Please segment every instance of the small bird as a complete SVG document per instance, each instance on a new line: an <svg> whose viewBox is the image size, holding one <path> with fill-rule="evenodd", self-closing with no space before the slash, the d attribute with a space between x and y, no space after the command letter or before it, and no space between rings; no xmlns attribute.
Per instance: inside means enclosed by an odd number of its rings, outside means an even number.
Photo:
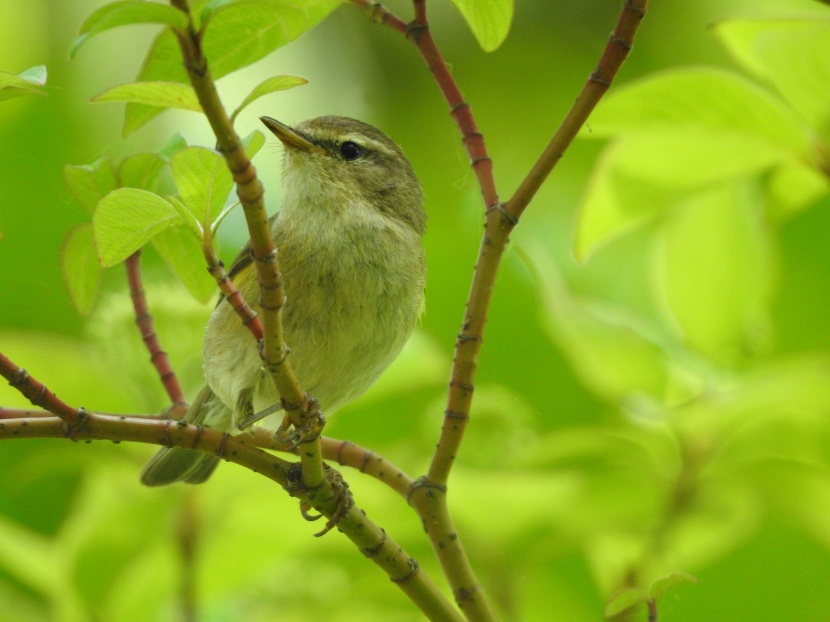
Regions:
<svg viewBox="0 0 830 622"><path fill-rule="evenodd" d="M286 301L282 315L285 340L290 351L289 360L303 389L317 400L323 413L330 414L366 391L402 350L423 308L426 266L421 242L427 221L420 184L407 158L392 140L373 126L347 117L325 116L304 121L292 128L266 116L260 119L285 147L281 209L268 220L278 249ZM184 420L237 434L265 415L277 420L279 396L259 355L256 343L226 300L221 299L209 319L204 340L204 367L207 383L188 410ZM218 465L219 456L183 448L163 448L150 460L141 473L142 484L156 486L182 481L193 484L204 482ZM230 267L229 276L254 311L259 312L259 285L248 241Z"/></svg>

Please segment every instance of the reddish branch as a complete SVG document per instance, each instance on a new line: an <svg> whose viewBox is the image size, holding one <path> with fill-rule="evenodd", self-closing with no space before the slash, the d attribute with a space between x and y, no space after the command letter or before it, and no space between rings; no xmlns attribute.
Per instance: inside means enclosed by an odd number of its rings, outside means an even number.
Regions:
<svg viewBox="0 0 830 622"><path fill-rule="evenodd" d="M389 27L405 36L414 43L431 72L448 105L451 115L455 121L460 133L480 188L485 206L489 208L498 204L498 197L492 173L492 161L488 155L483 136L478 128L470 107L463 97L431 34L427 20L425 0L413 0L415 19L408 24L396 16L381 5L370 0L351 0L351 2L368 13L374 21Z"/></svg>
<svg viewBox="0 0 830 622"><path fill-rule="evenodd" d="M131 297L135 313L135 321L141 335L142 339L150 354L150 358L171 401L174 406L185 406L186 402L177 377L171 365L167 354L161 347L148 306L146 296L143 288L140 265L141 250L137 250L125 262Z"/></svg>
<svg viewBox="0 0 830 622"><path fill-rule="evenodd" d="M458 126L480 186L485 208L485 226L461 330L457 338L446 411L440 437L427 475L414 484L410 498L422 519L454 592L457 602L468 617L485 620L495 619L484 594L480 591L449 514L446 501L446 484L468 421L483 334L501 258L512 231L524 210L554 167L612 81L629 51L637 28L645 12L647 0L626 0L615 29L598 64L576 101L547 146L507 204L500 204L493 179L491 162L469 106L463 99L429 31L426 13L426 0L413 0L414 20L408 25L380 5L367 0L350 0L356 5L370 13L373 20L386 25L413 41L433 74Z"/></svg>
<svg viewBox="0 0 830 622"><path fill-rule="evenodd" d="M10 385L16 389L34 405L43 408L56 415L72 430L84 422L87 416L83 408L74 409L61 400L42 383L34 378L24 369L17 366L1 352L0 355L0 375L7 379Z"/></svg>
<svg viewBox="0 0 830 622"><path fill-rule="evenodd" d="M254 338L258 342L262 339L264 334L262 324L256 313L252 310L245 299L228 276L223 264L214 255L208 257L208 271L215 280L225 299L223 304L230 304Z"/></svg>

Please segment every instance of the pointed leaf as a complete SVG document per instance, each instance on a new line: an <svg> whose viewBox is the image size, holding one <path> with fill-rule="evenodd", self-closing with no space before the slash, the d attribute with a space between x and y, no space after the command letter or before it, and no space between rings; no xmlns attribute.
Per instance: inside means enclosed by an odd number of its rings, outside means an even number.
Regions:
<svg viewBox="0 0 830 622"><path fill-rule="evenodd" d="M757 75L769 81L792 107L813 127L823 134L825 138L830 138L830 107L827 103L827 86L830 81L830 19L813 16L805 17L780 18L733 19L721 21L715 25L715 32L735 59Z"/></svg>
<svg viewBox="0 0 830 622"><path fill-rule="evenodd" d="M269 78L257 85L245 98L242 102L232 114L231 119L235 119L242 110L257 99L268 94L302 85L307 84L307 80L300 77L288 75L281 75Z"/></svg>
<svg viewBox="0 0 830 622"><path fill-rule="evenodd" d="M624 135L605 150L598 165L593 171L580 206L575 251L578 258L583 260L596 247L673 205L679 194L706 187L712 184L755 174L778 165L794 162L792 154L754 136L721 130L679 128L647 131L638 134Z"/></svg>
<svg viewBox="0 0 830 622"><path fill-rule="evenodd" d="M595 137L604 138L626 133L675 129L700 129L711 134L711 130L747 135L797 154L807 153L810 148L810 136L803 124L777 97L743 77L731 72L713 68L695 67L665 71L631 83L613 92L599 104L580 134L586 138Z"/></svg>
<svg viewBox="0 0 830 622"><path fill-rule="evenodd" d="M37 86L42 86L46 84L47 78L47 68L43 65L30 67L17 75L32 85Z"/></svg>
<svg viewBox="0 0 830 622"><path fill-rule="evenodd" d="M121 187L137 188L154 192L158 191L163 171L166 163L157 153L138 153L125 158L119 166L118 175Z"/></svg>
<svg viewBox="0 0 830 622"><path fill-rule="evenodd" d="M242 139L243 147L248 158L251 159L256 155L265 143L265 136L260 132L255 130Z"/></svg>
<svg viewBox="0 0 830 622"><path fill-rule="evenodd" d="M650 588L650 597L655 601L659 600L669 591L680 585L698 584L700 580L692 575L681 572L673 572L655 581Z"/></svg>
<svg viewBox="0 0 830 622"><path fill-rule="evenodd" d="M188 208L205 230L209 229L211 223L222 210L233 187L233 180L222 156L216 152L206 148L193 146L185 148L174 154L171 158L173 177L182 199Z"/></svg>
<svg viewBox="0 0 830 622"><path fill-rule="evenodd" d="M91 14L80 28L80 35L71 46L69 57L73 58L83 43L100 33L112 28L125 25L147 23L163 24L181 30L186 30L188 23L186 15L181 11L171 6L142 0L126 0L115 2L102 6Z"/></svg>
<svg viewBox="0 0 830 622"><path fill-rule="evenodd" d="M188 84L188 78L181 59L181 53L175 36L171 30L163 30L154 40L150 48L137 78L138 82L167 81ZM127 137L155 117L165 111L157 107L134 103L128 103L125 109L124 124L122 134Z"/></svg>
<svg viewBox="0 0 830 622"><path fill-rule="evenodd" d="M175 226L159 231L151 241L169 268L196 299L200 302L206 302L215 291L216 286L214 281L207 272L204 257L199 240L185 226Z"/></svg>
<svg viewBox="0 0 830 622"><path fill-rule="evenodd" d="M619 590L610 598L604 610L604 617L610 618L628 609L648 602L649 596L643 589L634 587L627 587Z"/></svg>
<svg viewBox="0 0 830 622"><path fill-rule="evenodd" d="M64 165L64 179L70 192L77 202L91 214L94 210L96 205L104 196L116 188L118 184L112 161L108 158L102 158L88 165Z"/></svg>
<svg viewBox="0 0 830 622"><path fill-rule="evenodd" d="M175 108L198 112L202 111L195 92L191 86L174 82L160 82L137 82L120 85L107 90L92 98L92 102L96 103L113 102L128 102L167 108Z"/></svg>
<svg viewBox="0 0 830 622"><path fill-rule="evenodd" d="M745 184L723 184L689 198L679 204L661 230L661 243L655 268L655 285L660 297L664 299L690 347L721 363L732 364L740 357L757 350L768 330L767 308L771 291L772 271L768 235L757 199Z"/></svg>
<svg viewBox="0 0 830 622"><path fill-rule="evenodd" d="M576 298L567 290L555 265L543 249L530 247L528 251L533 271L543 292L545 308L542 319L553 341L560 346L586 384L606 400L619 401L633 394L645 394L660 398L665 396L671 351L654 328L631 312L623 308L583 301Z"/></svg>
<svg viewBox="0 0 830 622"><path fill-rule="evenodd" d="M452 0L467 22L474 34L479 44L486 53L498 48L505 39L509 31L512 19L514 4L513 0Z"/></svg>
<svg viewBox="0 0 830 622"><path fill-rule="evenodd" d="M14 74L7 72L0 71L0 101L11 98L28 94L35 94L46 95L45 89L42 88L46 82L47 74L45 66L36 66L30 68L19 74Z"/></svg>
<svg viewBox="0 0 830 622"><path fill-rule="evenodd" d="M212 77L216 79L254 62L281 46L292 41L313 27L342 3L338 0L239 0L235 2L207 3L202 14L208 24L203 39L203 50L209 61ZM166 29L154 40L137 79L141 81L174 81L187 83L188 79L182 65L179 48L173 33ZM162 111L140 104L128 104L125 114L124 135L128 136Z"/></svg>
<svg viewBox="0 0 830 622"><path fill-rule="evenodd" d="M170 157L172 154L186 147L187 143L185 139L178 131L158 152L159 156L169 163Z"/></svg>
<svg viewBox="0 0 830 622"><path fill-rule="evenodd" d="M81 315L88 315L93 306L98 294L102 275L102 270L99 263L93 238L93 228L91 223L85 223L71 229L64 239L61 250L61 269L72 303Z"/></svg>
<svg viewBox="0 0 830 622"><path fill-rule="evenodd" d="M141 189L121 188L109 193L99 203L93 215L94 236L101 264L105 267L117 264L142 247L158 232L168 227L182 222L181 216L169 202L154 194Z"/></svg>
<svg viewBox="0 0 830 622"><path fill-rule="evenodd" d="M338 0L241 0L230 4L224 4L211 13L204 36L204 48L206 57L210 60L212 75L217 78L255 62L271 52L295 39L314 26L342 3Z"/></svg>

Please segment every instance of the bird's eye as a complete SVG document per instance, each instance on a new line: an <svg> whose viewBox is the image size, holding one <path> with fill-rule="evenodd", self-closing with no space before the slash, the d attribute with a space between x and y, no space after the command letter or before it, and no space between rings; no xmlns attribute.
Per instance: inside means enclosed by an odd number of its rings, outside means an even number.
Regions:
<svg viewBox="0 0 830 622"><path fill-rule="evenodd" d="M364 154L364 148L356 143L351 141L346 141L340 145L339 150L340 154L345 160L350 161L356 160Z"/></svg>

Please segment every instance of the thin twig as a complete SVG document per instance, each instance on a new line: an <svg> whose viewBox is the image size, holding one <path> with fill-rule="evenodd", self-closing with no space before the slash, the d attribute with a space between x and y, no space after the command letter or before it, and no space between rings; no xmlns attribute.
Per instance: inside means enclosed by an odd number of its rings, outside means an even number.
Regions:
<svg viewBox="0 0 830 622"><path fill-rule="evenodd" d="M0 373L8 382L34 405L45 409L59 417L64 424L65 428L73 429L81 424L87 415L83 408L74 409L61 400L42 383L31 376L25 369L18 367L2 353L0 353Z"/></svg>
<svg viewBox="0 0 830 622"><path fill-rule="evenodd" d="M167 354L162 348L155 330L153 318L150 312L142 282L140 263L141 251L140 249L127 258L125 263L131 298L135 314L135 321L145 345L150 355L150 360L158 372L161 381L174 407L179 407L183 412L186 405L186 401L176 374L171 365Z"/></svg>
<svg viewBox="0 0 830 622"><path fill-rule="evenodd" d="M206 245L203 249L209 272L216 282L223 295L224 303L230 304L242 322L248 329L258 344L264 335L262 323L256 313L250 307L245 299L228 276L223 264L216 255L212 245Z"/></svg>

